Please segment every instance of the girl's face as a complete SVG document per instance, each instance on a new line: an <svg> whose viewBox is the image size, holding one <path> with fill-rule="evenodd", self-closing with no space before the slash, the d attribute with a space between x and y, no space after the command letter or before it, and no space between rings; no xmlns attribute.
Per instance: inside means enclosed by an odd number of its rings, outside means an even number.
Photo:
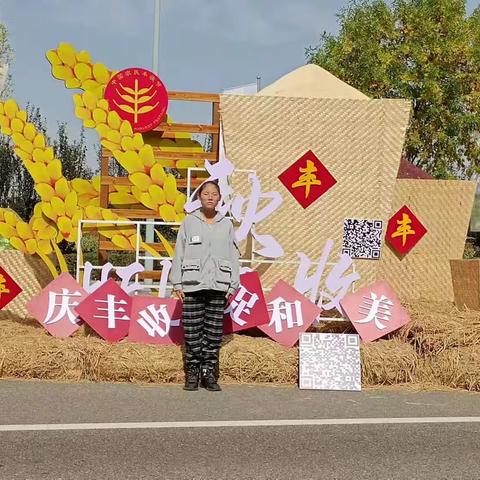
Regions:
<svg viewBox="0 0 480 480"><path fill-rule="evenodd" d="M200 199L201 203L203 209L208 210L215 210L220 200L220 195L218 189L212 184L207 184L203 189L200 195Z"/></svg>

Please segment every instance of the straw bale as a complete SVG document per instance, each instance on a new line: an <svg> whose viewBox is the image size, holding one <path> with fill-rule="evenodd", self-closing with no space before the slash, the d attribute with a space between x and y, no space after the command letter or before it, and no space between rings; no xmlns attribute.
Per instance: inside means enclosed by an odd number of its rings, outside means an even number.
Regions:
<svg viewBox="0 0 480 480"><path fill-rule="evenodd" d="M64 339L52 337L36 323L26 323L20 316L16 321L0 319L0 377L31 378L78 381L100 381L152 383L183 383L183 370L182 349L176 346L157 346L136 344L125 341L115 344L109 344L91 333L90 329L83 327L70 338ZM385 385L414 385L418 388L441 387L479 389L480 312L460 311L450 303L407 304L413 322L383 340L361 345L362 369L362 382L364 386ZM298 348L286 348L265 337L251 337L245 333L225 336L221 352L220 382L225 383L255 383L296 384L298 373ZM341 333L351 333L354 327L348 322L322 322L311 331Z"/></svg>
<svg viewBox="0 0 480 480"><path fill-rule="evenodd" d="M437 355L431 356L429 359L430 367L436 380L443 385L459 389L464 389L470 391L480 391L480 347L471 345L457 348L450 348L441 352Z"/></svg>
<svg viewBox="0 0 480 480"><path fill-rule="evenodd" d="M336 77L326 70L316 65L311 64L307 64L288 73L276 81L261 90L256 94L259 96L272 96L295 97L318 98L330 98L369 99L366 95Z"/></svg>
<svg viewBox="0 0 480 480"><path fill-rule="evenodd" d="M478 258L473 259L454 259L450 260L451 271L453 288L456 305L460 308L466 307L471 309L480 310L480 262Z"/></svg>
<svg viewBox="0 0 480 480"><path fill-rule="evenodd" d="M449 348L480 345L480 311L460 310L451 303L427 302L420 302L407 305L412 321L393 334L400 340L411 343L421 355L437 354Z"/></svg>
<svg viewBox="0 0 480 480"><path fill-rule="evenodd" d="M415 381L416 372L420 359L413 346L398 339L394 338L387 340L381 340L361 345L362 367L362 385L389 385L407 383Z"/></svg>
<svg viewBox="0 0 480 480"><path fill-rule="evenodd" d="M152 383L178 383L183 381L183 370L182 349L176 346L156 346L131 343L127 341L114 344L110 344L91 334L83 327L72 337L64 339L52 337L39 326L0 320L0 377L33 378L70 380L112 381ZM233 335L224 337L224 344L221 350L221 381L228 382L250 383L252 382L295 383L297 378L298 350L285 348L266 338L253 338L243 335Z"/></svg>

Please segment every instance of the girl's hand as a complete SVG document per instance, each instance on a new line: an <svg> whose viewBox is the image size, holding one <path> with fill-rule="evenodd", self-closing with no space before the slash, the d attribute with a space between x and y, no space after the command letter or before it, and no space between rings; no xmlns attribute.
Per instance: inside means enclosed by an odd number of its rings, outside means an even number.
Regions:
<svg viewBox="0 0 480 480"><path fill-rule="evenodd" d="M183 291L184 290L176 290L175 289L174 294L179 300L183 302L185 299L185 295Z"/></svg>

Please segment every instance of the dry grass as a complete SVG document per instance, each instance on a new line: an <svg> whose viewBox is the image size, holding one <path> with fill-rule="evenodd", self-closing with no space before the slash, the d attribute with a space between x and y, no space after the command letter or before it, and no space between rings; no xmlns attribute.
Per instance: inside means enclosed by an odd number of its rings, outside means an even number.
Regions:
<svg viewBox="0 0 480 480"><path fill-rule="evenodd" d="M450 303L438 303L425 302L406 305L412 318L411 322L393 335L405 342L411 343L420 354L426 356L439 353L447 349L458 347L480 345L480 311L460 310Z"/></svg>
<svg viewBox="0 0 480 480"><path fill-rule="evenodd" d="M127 343L107 344L83 326L72 338L62 339L50 337L34 320L0 316L0 377L31 378L78 381L102 381L156 383L179 383L183 381L182 349L175 346L156 346ZM419 303L407 306L413 319L411 323L385 339L362 345L362 379L364 386L400 386L418 389L459 388L480 392L480 312L460 311L450 304ZM228 383L296 384L298 373L298 348L283 348L267 338L242 335L225 336L221 354L221 382ZM321 323L313 331L351 334L353 328L348 322Z"/></svg>
<svg viewBox="0 0 480 480"><path fill-rule="evenodd" d="M414 383L416 380L416 371L420 362L420 358L412 345L403 342L398 339L390 339L388 340L381 340L362 345L361 351L362 357L362 384L367 385L390 385L406 383Z"/></svg>
<svg viewBox="0 0 480 480"><path fill-rule="evenodd" d="M427 359L427 365L433 378L440 384L449 386L458 389L463 389L471 391L480 391L480 347L476 346L465 346L461 347L448 349L441 352L437 355L432 356Z"/></svg>

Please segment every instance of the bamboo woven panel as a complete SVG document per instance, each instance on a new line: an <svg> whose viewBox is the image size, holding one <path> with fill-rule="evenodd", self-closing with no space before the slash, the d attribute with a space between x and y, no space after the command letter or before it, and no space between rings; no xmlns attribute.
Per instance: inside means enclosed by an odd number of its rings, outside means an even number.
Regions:
<svg viewBox="0 0 480 480"><path fill-rule="evenodd" d="M401 261L388 246L384 248L380 264L379 279L384 279L390 282L398 295L405 300L423 298L436 301L454 300L449 259L462 259L468 226L473 205L476 186L476 182L403 179L397 179L395 187L395 192L392 204L391 216L403 206L407 205L427 229L427 233L414 248Z"/></svg>
<svg viewBox="0 0 480 480"><path fill-rule="evenodd" d="M344 218L388 219L395 181L410 111L410 103L403 100L369 100L257 97L222 95L220 102L226 153L237 169L255 170L261 182L262 191L279 191L284 203L274 214L256 227L259 234L272 234L286 251L282 260L297 261L296 252L305 252L313 261L318 261L326 241L331 238L335 243L330 262L341 250L343 235L343 222ZM317 201L304 210L276 177L310 148L336 179L338 183ZM263 284L267 288L281 278L292 283L292 267L278 264L262 277ZM376 278L379 261L356 260L356 269L362 276L359 286ZM233 187L245 196L251 192L245 189L245 182L233 181Z"/></svg>
<svg viewBox="0 0 480 480"><path fill-rule="evenodd" d="M26 306L30 299L39 294L41 290L53 280L53 279L48 269L38 257L24 254L15 250L5 250L0 252L0 264L22 289L21 293L0 311L0 319L5 319L22 320L29 316Z"/></svg>

